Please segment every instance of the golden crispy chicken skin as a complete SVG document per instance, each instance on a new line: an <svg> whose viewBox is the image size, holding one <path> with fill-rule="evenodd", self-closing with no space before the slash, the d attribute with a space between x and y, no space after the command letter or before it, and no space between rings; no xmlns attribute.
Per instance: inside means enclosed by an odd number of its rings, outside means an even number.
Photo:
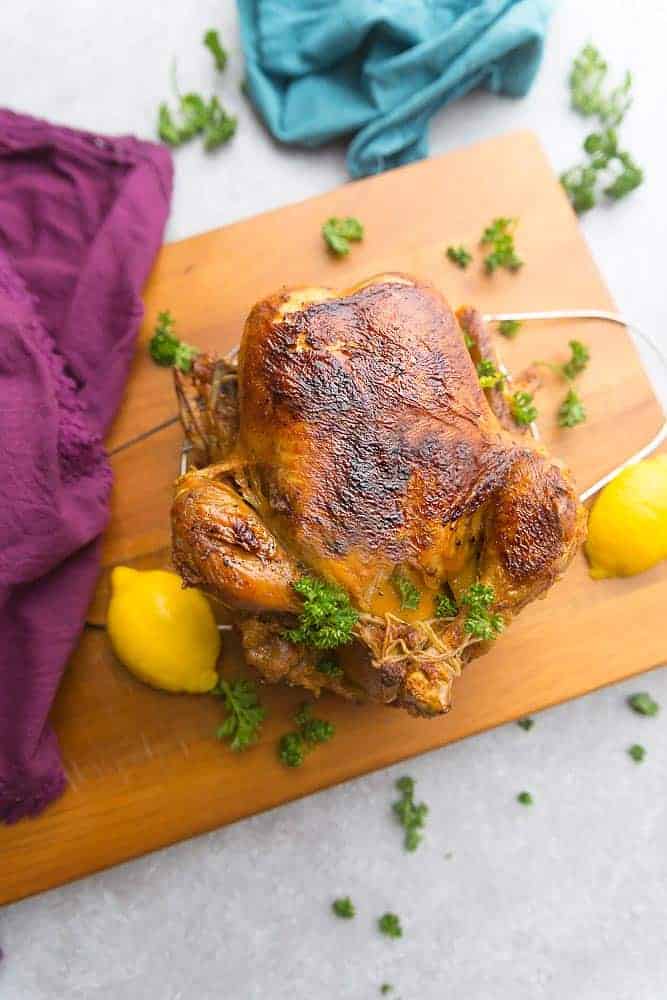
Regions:
<svg viewBox="0 0 667 1000"><path fill-rule="evenodd" d="M566 470L515 424L503 388L481 389L474 361L496 359L480 315L466 306L455 316L436 288L403 275L379 275L341 294L319 288L281 292L258 303L247 319L238 360L238 375L227 361L224 407L204 374L221 370L215 359L202 358L191 376L178 376L180 399L188 403L183 422L200 464L217 459L217 466L189 473L178 483L173 513L174 560L186 583L202 586L238 612L247 655L269 677L253 650L253 638L290 666L270 670L316 691L326 686L353 697L364 690L370 697L426 716L449 709L452 681L466 661L489 645L466 634L463 611L448 620L436 618L437 599L445 587L457 602L475 581L493 586L494 609L507 623L512 614L546 590L565 571L585 533L585 514ZM338 653L344 679L322 675L312 649L291 646L283 635L302 606L292 584L306 573L344 588L360 615L353 642ZM395 574L417 589L418 600L405 608ZM206 431L194 437L191 414L206 413ZM216 447L202 447L204 436Z"/></svg>
<svg viewBox="0 0 667 1000"><path fill-rule="evenodd" d="M190 472L180 479L173 505L173 519L178 528L173 541L173 558L185 583L207 590L225 604L241 610L297 613L301 606L292 585L301 576L295 563L266 528L263 522L232 486L216 476L219 467L211 466L204 473Z"/></svg>

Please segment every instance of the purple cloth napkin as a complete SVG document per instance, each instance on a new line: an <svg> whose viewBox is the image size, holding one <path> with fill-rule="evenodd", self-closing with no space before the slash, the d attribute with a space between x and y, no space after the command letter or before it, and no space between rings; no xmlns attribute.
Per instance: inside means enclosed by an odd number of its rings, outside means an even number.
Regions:
<svg viewBox="0 0 667 1000"><path fill-rule="evenodd" d="M142 313L141 290L162 239L171 193L172 165L166 148L131 138L112 139L66 129L0 109L0 819L11 821L39 812L66 787L56 739L47 719L63 670L80 633L97 575L100 535L107 523L111 473L102 442L121 398Z"/></svg>

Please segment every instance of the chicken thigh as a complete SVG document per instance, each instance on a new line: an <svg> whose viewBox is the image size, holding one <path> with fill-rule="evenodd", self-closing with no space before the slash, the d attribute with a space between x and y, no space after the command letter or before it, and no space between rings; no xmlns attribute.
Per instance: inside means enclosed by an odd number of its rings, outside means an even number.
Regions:
<svg viewBox="0 0 667 1000"><path fill-rule="evenodd" d="M455 315L436 288L405 275L385 273L340 294L324 288L287 289L256 304L247 320L237 360L198 356L190 374L175 373L185 430L192 447L193 466L177 483L172 515L174 562L185 583L201 587L234 611L247 658L269 680L299 684L317 693L324 687L351 698L368 697L424 716L440 715L450 707L452 683L466 662L489 647L489 638L469 627L470 588L479 585L494 621L493 638L524 605L543 594L566 569L585 534L585 513L568 472L513 421L506 387L481 388L475 362L495 359L491 341L478 312L466 306ZM325 582L352 604L355 623L347 642L331 651L293 639L304 606L298 583L305 577Z"/></svg>

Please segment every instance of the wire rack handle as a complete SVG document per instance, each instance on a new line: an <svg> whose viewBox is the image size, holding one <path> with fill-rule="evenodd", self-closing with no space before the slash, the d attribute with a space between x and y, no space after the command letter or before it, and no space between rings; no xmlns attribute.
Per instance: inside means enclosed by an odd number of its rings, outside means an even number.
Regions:
<svg viewBox="0 0 667 1000"><path fill-rule="evenodd" d="M622 326L633 332L653 350L667 373L667 359L660 347L652 337L640 329L620 314L602 310L569 309L565 310L500 313L483 315L485 322L499 322L505 320L516 320L521 322L590 319L604 320ZM667 414L662 403L663 423L654 436L641 448L585 490L580 496L581 503L587 501L628 467L652 454L667 438Z"/></svg>

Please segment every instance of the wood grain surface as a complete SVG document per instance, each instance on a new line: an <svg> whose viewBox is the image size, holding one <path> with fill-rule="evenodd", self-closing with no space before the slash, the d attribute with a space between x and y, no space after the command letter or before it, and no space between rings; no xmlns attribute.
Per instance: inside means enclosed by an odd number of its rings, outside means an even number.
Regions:
<svg viewBox="0 0 667 1000"><path fill-rule="evenodd" d="M591 582L582 555L543 601L526 609L489 655L469 665L455 690L453 712L437 721L417 720L395 710L349 704L323 696L319 712L336 723L337 736L297 770L286 770L276 759L276 743L302 698L298 691L266 686L261 693L269 712L259 745L237 756L213 736L222 714L220 701L210 696L172 696L141 686L114 660L103 628L87 628L69 665L53 713L69 781L67 793L40 818L0 829L0 903L11 901L469 735L637 673L667 660L667 635L663 625L667 596L667 566L626 581ZM138 567L169 567L169 506L182 436L177 424L150 435L150 430L176 413L170 375L150 362L145 348L158 311L170 308L183 338L203 348L225 350L237 342L252 303L283 285L323 284L342 288L376 272L401 269L436 283L455 306L470 301L486 312L583 307L613 309L575 218L534 136L519 132L347 186L319 197L163 248L146 289L146 315L123 405L108 440L115 477L111 523L105 537L102 572L88 620L104 622L110 567L120 562ZM588 423L574 430L558 430L553 414L565 388L549 375L540 397L541 429L550 448L569 462L582 489L647 440L660 424L660 412L631 342L620 327L589 321L527 325L515 342L499 339L504 360L514 372L536 358L565 359L568 339L578 336L590 345L593 362L578 382L588 413ZM517 274L484 275L480 258L464 273L444 259L450 242L476 247L483 227L496 215L518 216L517 248L527 265ZM367 237L343 260L332 259L324 250L319 227L328 216L350 214L364 221ZM230 638L223 651L222 671L231 677L244 669L237 645Z"/></svg>

